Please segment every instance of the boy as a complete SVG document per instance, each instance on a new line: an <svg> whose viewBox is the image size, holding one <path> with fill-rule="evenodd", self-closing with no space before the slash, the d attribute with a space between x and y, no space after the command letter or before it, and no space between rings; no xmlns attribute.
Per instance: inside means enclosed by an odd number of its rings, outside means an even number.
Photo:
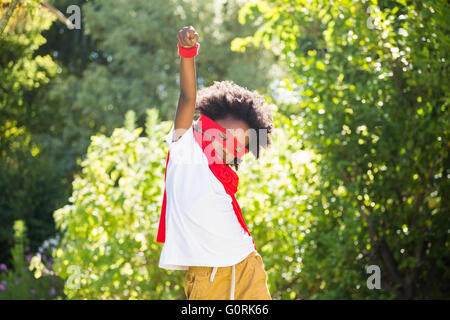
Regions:
<svg viewBox="0 0 450 320"><path fill-rule="evenodd" d="M179 52L181 57L180 74L180 95L174 125L166 138L169 148L166 166L165 180L166 184L157 241L164 243L158 267L173 270L187 270L184 280L185 291L187 299L272 299L267 286L267 278L262 259L247 228L235 196L239 177L230 165L233 164L237 172L240 157L250 149L259 158L259 146L272 144L269 135L273 129L272 112L265 106L263 97L255 93L236 85L230 81L216 82L211 86L200 90L198 96L196 91L195 56L199 52L198 33L190 26L180 30L177 37ZM201 115L195 124L194 115ZM265 139L260 137L260 132L266 133ZM250 131L258 131L256 135L249 135Z"/></svg>

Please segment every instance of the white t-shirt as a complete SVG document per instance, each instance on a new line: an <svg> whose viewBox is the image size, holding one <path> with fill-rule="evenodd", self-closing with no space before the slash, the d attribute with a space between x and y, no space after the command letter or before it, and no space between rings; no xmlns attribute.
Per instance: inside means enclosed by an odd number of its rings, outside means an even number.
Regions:
<svg viewBox="0 0 450 320"><path fill-rule="evenodd" d="M222 184L216 177L209 167L207 158L199 144L195 140L191 126L177 141L173 142L174 125L166 138L170 152L166 175L166 193L165 240L160 257L159 267L172 270L187 270L189 266L202 266L221 267L234 265L242 260L255 249L252 237L244 231L235 214L232 203L232 198L226 192Z"/></svg>

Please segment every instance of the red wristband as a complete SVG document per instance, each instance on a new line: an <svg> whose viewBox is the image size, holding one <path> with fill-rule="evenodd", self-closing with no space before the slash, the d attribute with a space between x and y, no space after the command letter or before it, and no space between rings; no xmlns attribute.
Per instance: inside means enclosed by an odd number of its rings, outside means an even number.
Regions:
<svg viewBox="0 0 450 320"><path fill-rule="evenodd" d="M178 42L177 44L178 48L178 52L181 57L188 58L194 57L198 54L198 50L200 45L200 43L197 43L194 47L190 48L186 48L182 47Z"/></svg>

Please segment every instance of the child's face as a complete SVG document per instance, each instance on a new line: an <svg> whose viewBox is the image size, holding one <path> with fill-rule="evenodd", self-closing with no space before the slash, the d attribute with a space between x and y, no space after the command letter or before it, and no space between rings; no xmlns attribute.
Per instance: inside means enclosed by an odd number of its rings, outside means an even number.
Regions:
<svg viewBox="0 0 450 320"><path fill-rule="evenodd" d="M234 136L236 137L237 141L248 149L249 139L248 134L246 134L247 130L250 128L245 121L239 120L229 116L230 117L214 121L224 128ZM217 141L213 141L214 148L217 154L222 160L226 164L233 164L237 162L232 152L225 148L219 143Z"/></svg>

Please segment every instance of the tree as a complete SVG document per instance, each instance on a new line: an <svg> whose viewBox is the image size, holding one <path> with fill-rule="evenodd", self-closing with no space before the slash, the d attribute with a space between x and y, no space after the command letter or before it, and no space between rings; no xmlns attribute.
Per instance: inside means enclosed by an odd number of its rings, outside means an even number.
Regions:
<svg viewBox="0 0 450 320"><path fill-rule="evenodd" d="M309 205L308 213L312 214L314 223L301 244L303 268L296 287L302 298L380 298L385 297L408 298L442 298L448 296L450 275L448 269L450 255L448 238L449 216L449 114L449 47L447 2L438 0L422 2L400 0L395 2L353 1L326 2L322 1L262 1L247 4L240 12L240 22L259 21L259 27L253 37L238 38L231 45L237 51L253 46L276 44L283 46L279 58L291 67L291 78L285 80L289 89L298 91L298 102L290 108L297 111L302 119L298 129L304 134L298 144L318 154L318 178L322 182L313 197L305 200ZM382 290L368 290L365 280L368 276L364 267L373 264L380 266Z"/></svg>
<svg viewBox="0 0 450 320"><path fill-rule="evenodd" d="M89 2L83 6L83 32L96 42L96 49L90 53L90 62L80 78L78 72L69 73L67 78L55 87L52 104L66 105L70 106L70 113L75 115L72 120L67 119L64 127L73 134L83 137L85 149L90 134L97 132L110 134L114 128L120 126L126 111L131 109L136 112L137 122L140 126L144 126L146 109L154 107L159 110L162 119L173 119L179 90L178 77L179 60L176 44L176 34L183 25L193 24L200 33L203 48L197 59L198 78L199 87L206 85L217 79L229 78L242 85L254 89L266 88L273 77L269 73L274 57L268 52L261 54L256 51L246 54L232 53L229 47L229 43L235 34L250 34L251 30L236 25L237 13L242 1L233 1L225 3L202 1L195 3L175 1L139 1L127 2L115 0ZM246 66L244 71L242 65Z"/></svg>
<svg viewBox="0 0 450 320"><path fill-rule="evenodd" d="M60 205L54 198L65 197L64 189L59 187L58 170L51 158L46 156L35 134L49 129L45 125L49 112L42 103L49 81L57 74L57 66L50 55L38 54L37 50L46 41L41 32L49 28L54 20L53 15L39 7L36 1L23 1L10 17L9 22L0 40L0 205L0 215L2 222L0 229L0 246L6 249L12 246L12 230L14 220L23 219L27 225L32 248L36 249L39 243L55 232L51 212ZM8 250L2 250L0 257L1 261L7 262L10 257ZM6 11L2 6L1 11Z"/></svg>

